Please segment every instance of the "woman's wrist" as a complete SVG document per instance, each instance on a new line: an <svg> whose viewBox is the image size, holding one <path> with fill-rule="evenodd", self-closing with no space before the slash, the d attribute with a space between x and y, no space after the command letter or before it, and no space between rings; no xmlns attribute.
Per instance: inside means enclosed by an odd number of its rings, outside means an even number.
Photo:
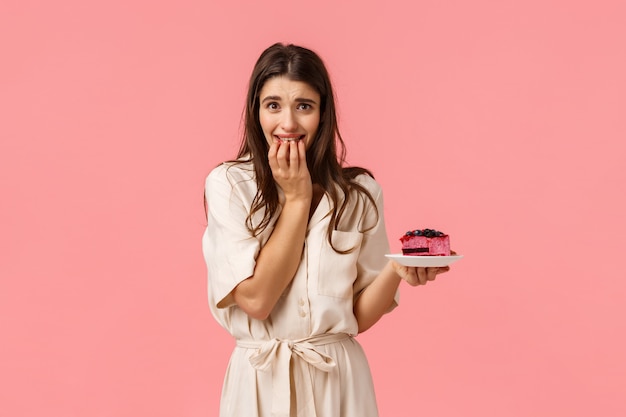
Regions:
<svg viewBox="0 0 626 417"><path fill-rule="evenodd" d="M298 197L286 198L282 208L283 211L292 209L296 210L300 210L308 212L311 204L312 199L311 197L301 196L303 197Z"/></svg>
<svg viewBox="0 0 626 417"><path fill-rule="evenodd" d="M404 267L396 262L392 260L389 260L383 271L386 271L387 274L398 280L398 282L402 280L402 276L399 271Z"/></svg>

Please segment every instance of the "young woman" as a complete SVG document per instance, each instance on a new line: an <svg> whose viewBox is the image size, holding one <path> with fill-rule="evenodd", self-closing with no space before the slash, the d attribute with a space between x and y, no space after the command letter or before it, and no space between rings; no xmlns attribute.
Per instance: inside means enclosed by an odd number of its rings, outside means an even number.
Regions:
<svg viewBox="0 0 626 417"><path fill-rule="evenodd" d="M338 130L333 92L327 70L318 55L308 49L292 45L275 44L264 51L256 63L250 81L245 112L245 129L237 159L219 165L207 177L205 191L208 219L208 226L203 237L203 250L208 268L210 308L216 319L237 340L224 381L220 416L225 417L315 416L322 417L373 417L378 415L372 380L366 358L354 336L366 330L397 305L397 290L402 278L412 285L424 284L450 268L409 268L385 259L389 249L383 216L382 191L367 169L344 166L344 144Z"/></svg>

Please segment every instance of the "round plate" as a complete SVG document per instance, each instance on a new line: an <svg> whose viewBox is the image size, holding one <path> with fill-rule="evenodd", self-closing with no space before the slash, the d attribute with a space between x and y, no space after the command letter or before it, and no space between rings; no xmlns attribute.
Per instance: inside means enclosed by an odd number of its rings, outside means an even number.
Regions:
<svg viewBox="0 0 626 417"><path fill-rule="evenodd" d="M400 254L387 254L385 256L405 266L418 267L442 267L447 266L460 259L464 256L462 255L440 256L407 256Z"/></svg>

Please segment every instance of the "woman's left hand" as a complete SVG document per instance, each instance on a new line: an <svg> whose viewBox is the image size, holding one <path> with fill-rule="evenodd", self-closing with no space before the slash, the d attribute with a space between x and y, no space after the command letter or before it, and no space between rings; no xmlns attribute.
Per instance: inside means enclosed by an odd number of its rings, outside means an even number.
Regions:
<svg viewBox="0 0 626 417"><path fill-rule="evenodd" d="M412 267L404 266L394 262L394 269L397 274L411 286L425 285L427 283L436 279L437 275L450 271L450 266L442 267Z"/></svg>
<svg viewBox="0 0 626 417"><path fill-rule="evenodd" d="M440 267L410 267L401 265L393 261L393 267L396 273L411 286L425 285L427 283L436 279L437 275L450 271L450 266ZM457 252L451 251L451 255L456 255Z"/></svg>

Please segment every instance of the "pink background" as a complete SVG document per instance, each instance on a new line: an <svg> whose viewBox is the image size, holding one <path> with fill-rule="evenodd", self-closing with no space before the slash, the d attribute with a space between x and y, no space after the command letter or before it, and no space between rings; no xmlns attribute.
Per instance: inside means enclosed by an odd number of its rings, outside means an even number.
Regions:
<svg viewBox="0 0 626 417"><path fill-rule="evenodd" d="M394 252L399 250L398 237L408 228L435 227L451 234L454 249L466 256L451 272L425 287L402 286L401 307L359 338L369 356L382 416L626 416L626 276L624 266L625 217L626 7L622 1L451 1L319 2L82 0L39 1L3 0L0 8L0 414L4 416L217 416L220 388L233 341L213 320L207 307L205 267L199 243L205 223L202 203L203 179L212 167L236 153L247 79L258 53L275 41L290 41L313 48L325 58L337 89L341 125L349 150L349 162L371 168L385 190L387 227Z"/></svg>

